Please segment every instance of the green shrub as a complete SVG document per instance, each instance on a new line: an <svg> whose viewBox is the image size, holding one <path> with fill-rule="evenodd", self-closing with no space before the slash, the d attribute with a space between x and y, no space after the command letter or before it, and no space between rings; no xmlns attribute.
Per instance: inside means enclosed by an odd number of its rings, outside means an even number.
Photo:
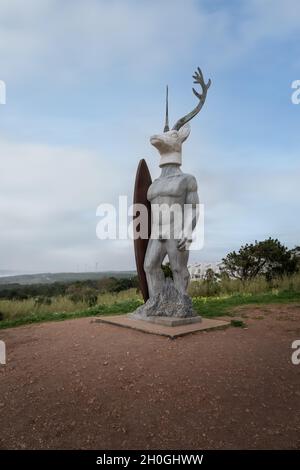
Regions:
<svg viewBox="0 0 300 470"><path fill-rule="evenodd" d="M246 326L243 320L237 319L232 319L231 322L230 322L233 327L240 327L245 328Z"/></svg>

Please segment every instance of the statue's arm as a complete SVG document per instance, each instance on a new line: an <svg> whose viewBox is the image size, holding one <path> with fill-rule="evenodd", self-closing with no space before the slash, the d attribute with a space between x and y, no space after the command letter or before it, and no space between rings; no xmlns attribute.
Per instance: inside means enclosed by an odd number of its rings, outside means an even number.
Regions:
<svg viewBox="0 0 300 470"><path fill-rule="evenodd" d="M180 239L178 242L178 249L181 250L187 249L192 240L192 233L196 226L198 220L199 214L198 206L199 202L197 183L196 178L189 175L187 185L187 191L184 212L184 224L182 234Z"/></svg>

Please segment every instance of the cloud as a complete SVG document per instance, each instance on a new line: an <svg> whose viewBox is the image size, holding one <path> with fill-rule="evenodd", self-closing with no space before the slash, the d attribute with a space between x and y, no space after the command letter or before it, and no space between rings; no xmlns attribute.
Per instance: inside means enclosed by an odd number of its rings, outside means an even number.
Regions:
<svg viewBox="0 0 300 470"><path fill-rule="evenodd" d="M0 109L4 116L0 138L0 229L1 263L3 268L35 270L74 270L99 263L99 269L125 269L134 267L132 246L126 242L100 242L95 235L97 205L102 202L115 202L119 194L131 195L135 169L139 156L152 155L148 159L153 177L158 174L156 151L149 146L148 135L159 130L162 104L155 82L163 83L167 74L172 80L170 108L173 120L196 103L190 89L190 70L199 63L214 81L205 112L205 119L194 121L192 135L184 150L184 170L195 174L199 182L200 196L206 207L206 240L203 252L191 256L209 261L218 260L229 250L256 238L278 235L292 246L299 228L295 214L299 198L298 194L299 168L294 164L299 156L285 149L286 134L291 135L294 127L289 124L290 109L277 110L283 124L279 134L273 126L272 103L262 96L244 94L234 89L239 79L239 65L267 43L277 53L278 42L298 38L300 9L299 0L248 0L238 2L159 0L148 2L116 0L76 0L63 2L56 0L27 0L2 0L0 24L0 79L7 81L8 104ZM259 143L259 132L253 134L251 127L254 123L268 134L268 143L265 134ZM200 141L197 137L197 126L201 126ZM260 116L263 106L269 109ZM291 107L288 87L287 102ZM228 74L221 74L222 69L227 69ZM278 84L274 76L273 89ZM247 70L240 73L247 78ZM281 167L273 162L284 162ZM54 96L59 87L59 96Z"/></svg>
<svg viewBox="0 0 300 470"><path fill-rule="evenodd" d="M90 150L69 147L32 144L24 142L20 143L0 139L1 166L0 171L0 218L1 258L2 266L10 266L13 270L21 267L43 269L47 269L47 264L43 264L43 256L50 261L50 265L56 265L63 269L63 264L68 265L68 253L71 248L73 254L72 269L84 249L86 259L95 258L98 247L95 231L97 219L95 215L98 204L114 197L112 187L113 171L102 156ZM19 260L14 256L18 252ZM55 258L50 259L55 252ZM90 250L94 254L89 256ZM61 255L64 250L65 256Z"/></svg>
<svg viewBox="0 0 300 470"><path fill-rule="evenodd" d="M298 0L247 0L236 3L216 4L219 6L208 10L206 2L171 0L146 2L117 0L75 0L71 2L63 2L56 0L28 0L25 8L23 0L2 0L1 7L0 33L2 39L0 47L0 66L5 79L21 81L33 76L50 81L57 77L68 82L83 78L85 74L97 73L102 75L99 80L108 80L113 69L116 79L125 75L131 76L142 75L145 79L150 71L166 69L172 67L178 69L183 65L198 57L212 68L228 65L230 61L239 59L262 40L288 36L299 30L299 20L300 6Z"/></svg>
<svg viewBox="0 0 300 470"><path fill-rule="evenodd" d="M128 194L130 203L132 191L132 175L112 165L105 155L90 149L62 146L34 144L23 142L16 143L2 138L0 142L1 165L0 170L0 231L1 263L3 269L38 271L53 271L94 269L96 261L99 269L134 269L133 247L131 240L101 241L96 238L96 208L102 202L116 204L119 193ZM296 166L290 168L274 167L265 174L257 167L240 168L231 163L225 168L215 164L223 150L214 146L214 161L209 148L202 150L207 157L199 166L194 159L191 165L198 180L200 199L205 205L205 245L201 252L191 253L191 260L217 261L230 250L237 248L243 243L272 236L280 236L282 241L292 245L296 243L295 236L300 227L295 216L299 202L298 182L300 178L300 168ZM191 155L195 155L196 149L191 149Z"/></svg>
<svg viewBox="0 0 300 470"><path fill-rule="evenodd" d="M196 31L202 21L202 14L198 10L194 1L185 6L178 0L162 2L146 2L114 0L110 1L84 0L75 0L71 2L65 2L42 0L31 0L27 2L25 12L22 0L8 0L2 2L0 29L2 39L0 48L1 68L10 78L18 79L17 72L22 70L22 78L27 75L48 76L49 81L54 76L76 79L76 73L80 68L80 73L98 71L107 74L111 67L115 67L115 73L121 77L124 71L134 72L166 66L182 55L190 46L194 36L190 31Z"/></svg>

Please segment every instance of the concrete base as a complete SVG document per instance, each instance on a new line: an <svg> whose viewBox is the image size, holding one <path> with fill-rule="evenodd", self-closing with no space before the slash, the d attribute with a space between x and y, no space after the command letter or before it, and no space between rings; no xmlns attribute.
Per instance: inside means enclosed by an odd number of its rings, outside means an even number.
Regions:
<svg viewBox="0 0 300 470"><path fill-rule="evenodd" d="M173 327L178 326L191 324L198 323L202 321L202 319L200 316L188 317L182 318L184 317L171 317L151 316L143 318L139 318L129 313L128 318L135 320L145 321L150 323L154 323L160 325Z"/></svg>
<svg viewBox="0 0 300 470"><path fill-rule="evenodd" d="M216 329L221 329L230 326L230 323L226 321L210 319L200 318L200 321L183 325L172 326L153 323L147 321L130 318L128 315L118 315L116 316L109 316L96 318L92 321L96 323L103 323L131 329L146 333L169 337L173 339L182 336L200 331L208 331Z"/></svg>

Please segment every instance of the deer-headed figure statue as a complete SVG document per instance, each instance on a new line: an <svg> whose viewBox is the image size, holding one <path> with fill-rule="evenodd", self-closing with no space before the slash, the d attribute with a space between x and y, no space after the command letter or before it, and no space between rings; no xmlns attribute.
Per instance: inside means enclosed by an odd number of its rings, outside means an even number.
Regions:
<svg viewBox="0 0 300 470"><path fill-rule="evenodd" d="M143 316L157 315L164 316L180 316L184 317L193 315L191 306L191 302L186 293L189 279L189 274L187 266L189 254L188 248L191 242L191 235L197 220L197 206L199 202L196 180L194 176L182 172L180 168L182 161L182 144L188 137L190 133L190 126L188 122L199 113L204 104L211 81L206 82L199 67L193 76L195 83L200 85L202 90L199 94L193 87L193 92L199 100L197 106L189 113L177 121L171 130L169 130L168 103L168 87L167 90L165 128L163 133L151 136L150 142L159 151L161 172L159 178L153 181L148 190L147 197L151 204L152 212L155 206L171 208L175 205L184 215L186 204L195 209L193 217L187 221L183 215L180 230L175 230L172 213L168 220L168 227L164 226L163 217L152 217L151 237L147 247L144 264L149 294L149 299L146 304L138 309L137 313ZM173 275L172 293L171 297L175 295L180 308L175 307L170 309L170 301L163 299L170 294L163 293L165 286L170 284L165 282L164 274L161 268L162 263L167 254ZM169 304L168 311L164 311L164 302ZM182 299L189 299L189 309Z"/></svg>

